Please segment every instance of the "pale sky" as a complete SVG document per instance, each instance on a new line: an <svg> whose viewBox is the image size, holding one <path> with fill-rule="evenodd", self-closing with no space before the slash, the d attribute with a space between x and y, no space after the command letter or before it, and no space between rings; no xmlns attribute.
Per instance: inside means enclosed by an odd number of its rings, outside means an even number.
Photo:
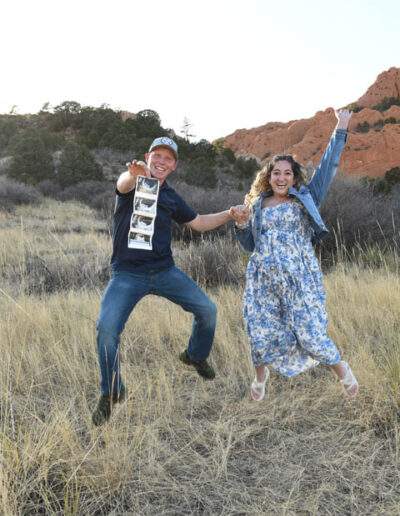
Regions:
<svg viewBox="0 0 400 516"><path fill-rule="evenodd" d="M331 106L338 108L358 99L376 79L377 75L393 66L400 66L400 4L399 0L214 0L191 1L187 0L67 0L2 0L0 7L0 46L1 52L0 113L8 113L15 104L18 113L37 113L47 101L52 107L67 100L94 107L107 103L111 108L137 112L145 108L157 111L164 127L173 128L179 135L185 116L193 125L194 141L203 138L211 141L241 128L251 128L273 121L285 121L313 116L318 111Z"/></svg>

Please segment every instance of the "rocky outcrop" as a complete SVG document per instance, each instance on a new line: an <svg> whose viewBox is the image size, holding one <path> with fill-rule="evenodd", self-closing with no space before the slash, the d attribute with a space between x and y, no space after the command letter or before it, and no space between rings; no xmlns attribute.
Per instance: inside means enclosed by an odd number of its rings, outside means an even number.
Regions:
<svg viewBox="0 0 400 516"><path fill-rule="evenodd" d="M372 107L378 105L385 97L392 98L400 98L400 68L393 67L388 70L379 74L374 84L368 88L366 93L358 99L357 104L366 107Z"/></svg>
<svg viewBox="0 0 400 516"><path fill-rule="evenodd" d="M392 68L378 76L377 80L357 102L357 106L367 106L353 115L350 123L348 138L339 166L348 174L373 177L382 176L391 168L400 165L400 106L392 106L383 112L370 108L381 102L384 97L399 98L400 80L400 68ZM224 138L225 145L233 150L237 156L254 155L264 162L272 155L286 153L295 155L298 161L306 165L311 162L314 166L318 164L336 121L333 108L328 108L318 112L312 118L291 121L286 123L274 122L249 130L241 129Z"/></svg>

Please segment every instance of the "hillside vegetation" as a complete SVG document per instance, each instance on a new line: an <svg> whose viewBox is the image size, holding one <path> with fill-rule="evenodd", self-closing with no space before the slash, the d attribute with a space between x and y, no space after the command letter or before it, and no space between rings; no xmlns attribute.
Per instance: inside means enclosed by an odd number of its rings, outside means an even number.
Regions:
<svg viewBox="0 0 400 516"><path fill-rule="evenodd" d="M177 360L178 351L186 346L191 324L190 316L168 301L150 295L139 304L127 324L121 343L123 373L128 389L128 400L116 410L109 424L97 429L91 425L91 414L100 391L95 339L95 324L106 279L111 248L108 220L81 203L32 198L36 204L14 205L11 211L0 211L1 261L2 280L0 290L0 393L0 513L7 515L53 514L58 515L244 515L399 514L400 396L400 301L399 258L395 249L354 247L351 257L343 247L336 251L336 262L325 276L330 335L350 363L360 383L359 397L349 401L331 372L322 366L291 379L272 373L264 402L250 402L249 387L253 375L240 311L246 259L228 233L213 241L209 238L174 243L176 263L198 280L218 306L219 314L216 337L211 359L218 373L214 382L205 382Z"/></svg>
<svg viewBox="0 0 400 516"><path fill-rule="evenodd" d="M135 158L143 159L154 138L167 135L174 138L178 143L181 175L187 183L208 188L215 187L221 174L228 176L237 184L251 177L258 166L254 159L236 158L231 150L220 145L213 145L205 139L195 142L190 142L186 130L182 130L183 136L179 136L171 129L162 127L158 113L151 109L143 110L135 114L113 110L105 105L98 108L82 105L73 101L66 101L51 109L46 104L39 113L31 115L20 115L14 114L0 115L0 157L3 157L3 169L10 178L33 185L41 185L48 189L50 183L55 183L58 188L64 188L86 180L96 180L113 179L120 173L120 167Z"/></svg>

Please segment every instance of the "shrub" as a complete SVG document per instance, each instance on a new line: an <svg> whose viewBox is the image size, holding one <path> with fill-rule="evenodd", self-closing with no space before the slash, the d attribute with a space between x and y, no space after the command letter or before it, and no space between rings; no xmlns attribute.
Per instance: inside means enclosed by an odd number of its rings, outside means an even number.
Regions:
<svg viewBox="0 0 400 516"><path fill-rule="evenodd" d="M387 182L385 178L379 177L375 179L373 186L373 190L374 194L379 195L386 195L390 193L391 191L391 186L389 182Z"/></svg>
<svg viewBox="0 0 400 516"><path fill-rule="evenodd" d="M17 123L15 121L12 116L8 116L0 118L0 149L6 148L12 136L16 134L18 129Z"/></svg>
<svg viewBox="0 0 400 516"><path fill-rule="evenodd" d="M39 204L42 200L42 194L34 187L19 183L13 180L4 177L0 177L0 205L3 210L11 211L16 206L26 204Z"/></svg>
<svg viewBox="0 0 400 516"><path fill-rule="evenodd" d="M216 188L211 190L205 190L199 187L193 186L183 182L179 182L172 185L183 198L194 210L200 214L206 214L220 212L229 208L234 205L242 204L244 199L244 193L240 191L232 189L220 189ZM179 225L175 224L173 228L173 238L188 240L201 238L201 233L194 232L185 225ZM232 230L232 223L228 223L212 231L213 234L231 234Z"/></svg>
<svg viewBox="0 0 400 516"><path fill-rule="evenodd" d="M11 283L20 284L26 294L37 294L41 295L73 289L98 288L103 289L109 278L109 253L104 253L101 249L92 251L88 250L65 249L61 258L57 253L46 254L44 258L27 249L24 258L24 278L21 282L21 269L17 267L9 267L6 272L6 280Z"/></svg>
<svg viewBox="0 0 400 516"><path fill-rule="evenodd" d="M60 162L57 172L57 177L60 185L63 187L78 183L84 180L99 180L103 179L103 174L101 166L96 161L86 146L70 141L66 146L61 155Z"/></svg>
<svg viewBox="0 0 400 516"><path fill-rule="evenodd" d="M363 108L363 107L358 105L356 104L358 103L354 102L348 105L348 109L353 112L356 113L362 110Z"/></svg>
<svg viewBox="0 0 400 516"><path fill-rule="evenodd" d="M211 164L214 164L216 160L217 154L216 148L211 144L208 140L202 139L193 146L192 151L190 156L191 162L200 158L207 161Z"/></svg>
<svg viewBox="0 0 400 516"><path fill-rule="evenodd" d="M400 166L398 166L392 168L386 172L384 178L388 183L392 185L398 183L400 183Z"/></svg>
<svg viewBox="0 0 400 516"><path fill-rule="evenodd" d="M384 120L385 124L396 124L397 122L395 118L394 117L390 117Z"/></svg>
<svg viewBox="0 0 400 516"><path fill-rule="evenodd" d="M206 234L197 242L191 242L188 246L182 243L174 247L174 258L178 267L182 268L186 273L198 283L203 286L236 285L243 285L245 282L246 264L249 256L242 252L236 240L229 236L214 238L210 234Z"/></svg>
<svg viewBox="0 0 400 516"><path fill-rule="evenodd" d="M234 164L236 160L234 152L230 148L226 147L224 147L221 152L221 155L227 159L227 160L230 164Z"/></svg>
<svg viewBox="0 0 400 516"><path fill-rule="evenodd" d="M51 197L56 198L60 191L60 186L55 179L52 180L48 179L42 181L38 183L35 187L41 194L47 197Z"/></svg>
<svg viewBox="0 0 400 516"><path fill-rule="evenodd" d="M356 127L356 131L366 133L364 132L368 132L370 128L370 125L368 121L365 121L361 123L358 123Z"/></svg>
<svg viewBox="0 0 400 516"><path fill-rule="evenodd" d="M186 174L185 178L188 184L199 186L207 189L215 188L217 181L216 173L215 169L209 162L206 157L199 157L189 164Z"/></svg>
<svg viewBox="0 0 400 516"><path fill-rule="evenodd" d="M143 137L135 141L134 146L137 155L137 159L144 160L145 158L145 154L149 152L148 151L154 138L152 137Z"/></svg>
<svg viewBox="0 0 400 516"><path fill-rule="evenodd" d="M41 138L37 135L32 133L27 133L18 136L10 142L10 149L13 161L8 171L9 177L25 183L34 185L43 180L54 178L54 167L52 157Z"/></svg>
<svg viewBox="0 0 400 516"><path fill-rule="evenodd" d="M6 156L2 158L0 158L0 175L7 175L13 159L11 156Z"/></svg>
<svg viewBox="0 0 400 516"><path fill-rule="evenodd" d="M238 172L239 177L242 178L248 178L253 176L256 171L260 168L257 162L254 158L245 158L239 157L237 160L236 165Z"/></svg>
<svg viewBox="0 0 400 516"><path fill-rule="evenodd" d="M392 105L396 105L400 106L400 98L390 97L384 97L384 99L378 104L376 105L371 108L380 111L385 111L391 107Z"/></svg>
<svg viewBox="0 0 400 516"><path fill-rule="evenodd" d="M389 242L394 242L397 238L393 226L393 213L395 213L400 191L394 191L394 186L390 196L390 185L382 178L373 179L369 178L357 178L338 176L333 182L321 209L321 215L330 232L321 242L321 250L325 258L336 252L338 241L349 250L355 246L363 246L372 242L385 245Z"/></svg>

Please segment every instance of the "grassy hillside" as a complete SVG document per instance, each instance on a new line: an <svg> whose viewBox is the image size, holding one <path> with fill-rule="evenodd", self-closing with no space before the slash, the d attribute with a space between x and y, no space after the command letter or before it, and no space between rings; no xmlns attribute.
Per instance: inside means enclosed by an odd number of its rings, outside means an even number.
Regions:
<svg viewBox="0 0 400 516"><path fill-rule="evenodd" d="M90 418L99 393L99 376L95 344L95 322L107 276L111 246L106 222L97 213L80 204L48 201L35 207L20 206L12 213L0 212L0 256L2 275L0 291L0 390L0 513L7 515L56 514L99 515L198 515L399 514L400 394L400 285L397 255L386 256L371 248L370 253L379 256L379 269L342 260L325 276L330 333L360 381L360 395L353 401L348 400L331 372L322 366L289 380L272 372L265 400L260 404L250 401L249 390L252 373L241 313L241 300L246 259L226 236L215 249L207 239L188 245L176 244L177 263L202 282L219 309L217 332L211 359L218 373L214 382L204 381L177 360L178 351L186 346L192 318L173 304L156 297L146 297L132 314L122 338L122 368L129 395L105 427L94 428ZM211 271L218 271L218 281L210 284Z"/></svg>

